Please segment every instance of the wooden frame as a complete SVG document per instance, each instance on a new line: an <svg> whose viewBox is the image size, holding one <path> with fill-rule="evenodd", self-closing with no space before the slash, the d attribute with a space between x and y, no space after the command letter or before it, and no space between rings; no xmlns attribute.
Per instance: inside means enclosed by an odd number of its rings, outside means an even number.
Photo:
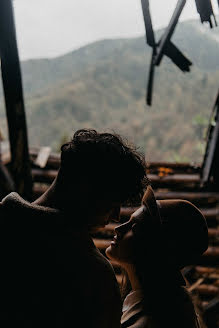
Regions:
<svg viewBox="0 0 219 328"><path fill-rule="evenodd" d="M24 197L31 199L32 189L32 183L31 168L29 156L25 109L24 104L21 73L19 59L13 11L12 0L0 0L0 12L1 16L0 21L0 47L1 65L3 85L7 118L10 144L11 156L10 170L15 183L16 191Z"/></svg>

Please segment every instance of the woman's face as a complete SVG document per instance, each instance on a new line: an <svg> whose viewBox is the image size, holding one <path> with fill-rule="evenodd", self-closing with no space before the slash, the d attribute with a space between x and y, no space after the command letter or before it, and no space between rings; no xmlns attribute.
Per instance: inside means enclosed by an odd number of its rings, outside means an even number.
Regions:
<svg viewBox="0 0 219 328"><path fill-rule="evenodd" d="M133 213L129 221L122 224L115 228L115 235L110 245L106 250L107 257L117 262L122 266L124 266L129 263L133 263L134 255L135 244L136 236L139 235L140 231L142 227L141 223L145 221L146 213L146 207L143 205L137 210Z"/></svg>

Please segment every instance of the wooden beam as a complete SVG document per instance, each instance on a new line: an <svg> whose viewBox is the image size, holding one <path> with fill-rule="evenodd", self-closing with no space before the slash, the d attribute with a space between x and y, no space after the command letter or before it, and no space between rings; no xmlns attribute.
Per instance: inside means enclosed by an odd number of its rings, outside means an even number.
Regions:
<svg viewBox="0 0 219 328"><path fill-rule="evenodd" d="M43 146L45 147L41 147L37 156L37 157L34 162L35 165L40 167L41 168L45 168L46 164L47 166L48 159L50 155L51 151L51 147Z"/></svg>
<svg viewBox="0 0 219 328"><path fill-rule="evenodd" d="M186 3L186 0L178 0L176 7L169 23L167 28L166 29L164 34L161 39L154 62L155 65L160 65L160 63L162 59L165 52L165 50L169 43L176 27L179 18Z"/></svg>
<svg viewBox="0 0 219 328"><path fill-rule="evenodd" d="M204 296L214 296L219 295L219 288L217 286L205 284L201 284L201 285L196 287L196 291L197 291L199 295Z"/></svg>
<svg viewBox="0 0 219 328"><path fill-rule="evenodd" d="M28 147L28 143L26 121L23 94L21 73L19 60L13 11L12 0L0 0L0 47L1 65L3 84L8 125L10 143L11 157L10 169L16 186L16 191L26 198L31 198L32 192L32 181Z"/></svg>
<svg viewBox="0 0 219 328"><path fill-rule="evenodd" d="M174 174L162 177L160 177L155 174L148 174L148 177L152 184L154 188L159 186L166 187L169 185L173 186L178 185L188 186L193 185L198 185L200 180L199 175L197 174ZM46 170L48 169L43 170L39 168L37 168L32 170L34 178L34 181L39 182L44 182L48 183L52 182L52 181L57 174L58 170Z"/></svg>
<svg viewBox="0 0 219 328"><path fill-rule="evenodd" d="M0 195L1 199L9 193L13 191L15 191L15 187L14 182L10 174L7 169L1 161L0 162Z"/></svg>
<svg viewBox="0 0 219 328"><path fill-rule="evenodd" d="M205 153L202 165L201 172L201 186L206 186L209 182L212 176L217 187L217 191L219 188L219 175L218 173L219 157L218 153L219 149L219 90L218 92L215 103L213 109L211 120L209 126L207 136L207 141Z"/></svg>

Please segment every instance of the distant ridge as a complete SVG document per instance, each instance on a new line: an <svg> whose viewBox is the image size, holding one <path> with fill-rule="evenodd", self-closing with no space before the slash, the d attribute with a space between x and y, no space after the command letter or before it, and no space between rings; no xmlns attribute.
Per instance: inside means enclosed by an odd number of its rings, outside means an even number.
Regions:
<svg viewBox="0 0 219 328"><path fill-rule="evenodd" d="M219 43L210 35L218 33L219 28L211 29L205 26L204 33L200 22L191 20L178 24L173 40L193 63L190 73L183 73L171 63L169 59L164 58L160 67L156 68L153 103L152 107L146 107L145 102L146 86L151 53L151 49L146 45L145 36L139 38L104 40L93 43L65 55L50 59L29 60L22 62L22 71L30 145L51 145L54 151L59 151L60 143L68 137L72 135L75 130L82 127L91 127L103 130L112 129L132 139L142 150L150 160L186 161L201 162L204 144L203 136L219 85ZM5 116L4 111L1 107L1 117ZM4 119L1 124L3 131ZM163 31L159 30L157 36Z"/></svg>

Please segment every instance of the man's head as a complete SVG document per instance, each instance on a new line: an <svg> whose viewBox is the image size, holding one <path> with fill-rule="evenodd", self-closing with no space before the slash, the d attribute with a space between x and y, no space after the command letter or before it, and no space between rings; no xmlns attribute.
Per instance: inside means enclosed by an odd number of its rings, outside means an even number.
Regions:
<svg viewBox="0 0 219 328"><path fill-rule="evenodd" d="M78 214L85 216L98 212L102 206L110 208L116 204L131 202L136 199L141 199L147 182L144 156L138 152L134 146L127 143L118 135L113 133L100 133L91 129L83 129L75 132L71 141L62 145L61 150L61 164L57 178L57 186L59 193L60 207L64 209L70 209Z"/></svg>

